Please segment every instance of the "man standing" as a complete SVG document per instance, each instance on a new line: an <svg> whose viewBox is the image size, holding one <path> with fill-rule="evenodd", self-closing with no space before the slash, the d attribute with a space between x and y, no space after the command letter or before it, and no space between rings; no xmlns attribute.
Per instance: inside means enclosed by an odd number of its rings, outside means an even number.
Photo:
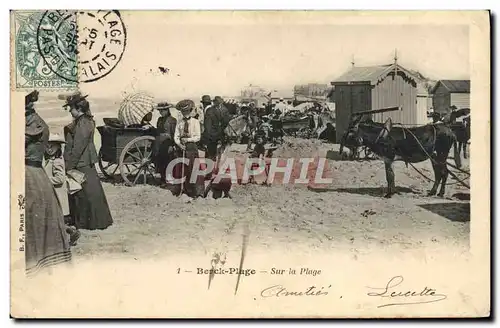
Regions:
<svg viewBox="0 0 500 328"><path fill-rule="evenodd" d="M247 146L247 151L251 150L251 146L254 138L253 137L258 125L258 119L259 121L257 109L255 105L256 104L252 102L249 106L248 115L248 126L250 131L250 135Z"/></svg>
<svg viewBox="0 0 500 328"><path fill-rule="evenodd" d="M186 99L179 102L176 107L181 113L183 117L177 124L174 135L174 142L178 145L182 152L182 156L189 161L186 167L185 173L184 192L190 197L196 198L203 195L204 189L204 177L197 177L194 183L191 182L191 178L196 158L198 158L198 151L197 142L199 142L201 137L200 124L196 118L191 117L192 112L196 104L191 100ZM181 188L179 195L183 191Z"/></svg>
<svg viewBox="0 0 500 328"><path fill-rule="evenodd" d="M206 108L204 123L204 139L206 146L206 153L205 158L208 158L215 162L217 155L217 146L220 141L221 143L224 136L224 129L228 126L230 119L229 113L227 108L223 104L223 99L219 96L214 97L214 105Z"/></svg>
<svg viewBox="0 0 500 328"><path fill-rule="evenodd" d="M164 188L166 181L166 169L170 160L174 158L174 135L177 121L171 114L169 109L174 106L166 102L164 103L159 103L157 106L160 116L157 121L157 134L154 146L154 151L156 166L161 176L161 184Z"/></svg>
<svg viewBox="0 0 500 328"><path fill-rule="evenodd" d="M203 95L201 99L201 111L202 115L198 118L196 118L200 121L201 127L201 131L203 134L204 130L204 120L205 114L208 108L212 106L212 101L210 96L208 95Z"/></svg>
<svg viewBox="0 0 500 328"><path fill-rule="evenodd" d="M283 117L287 110L286 106L287 107L285 103L283 98L280 98L278 103L276 104L275 108L275 112L278 116Z"/></svg>
<svg viewBox="0 0 500 328"><path fill-rule="evenodd" d="M293 110L294 108L294 107L291 100L288 100L287 102L285 114L288 112Z"/></svg>

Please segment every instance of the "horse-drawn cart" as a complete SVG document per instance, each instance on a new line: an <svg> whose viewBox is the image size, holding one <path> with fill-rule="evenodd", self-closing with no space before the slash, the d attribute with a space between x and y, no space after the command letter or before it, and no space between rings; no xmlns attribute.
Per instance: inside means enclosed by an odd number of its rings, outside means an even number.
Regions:
<svg viewBox="0 0 500 328"><path fill-rule="evenodd" d="M101 172L107 178L114 178L118 171L127 185L132 186L138 183L147 183L149 177L154 178L155 172L155 168L152 159L154 136L154 129L145 130L141 128L122 128L106 125L97 127L101 137L101 147L98 154L99 160L98 164Z"/></svg>

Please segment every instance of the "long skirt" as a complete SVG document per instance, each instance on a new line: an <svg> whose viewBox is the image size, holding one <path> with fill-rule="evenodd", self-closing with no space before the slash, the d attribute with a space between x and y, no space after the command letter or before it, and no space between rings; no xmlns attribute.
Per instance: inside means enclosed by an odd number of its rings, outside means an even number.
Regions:
<svg viewBox="0 0 500 328"><path fill-rule="evenodd" d="M157 171L161 176L161 183L166 183L166 170L170 161L175 157L174 151L175 147L175 143L172 139L163 137L157 137L154 144L154 148L153 152L155 160L155 166Z"/></svg>
<svg viewBox="0 0 500 328"><path fill-rule="evenodd" d="M63 213L55 191L45 171L42 167L25 166L25 222L26 226L25 247L26 273L31 276L48 267L70 261L71 255L69 241L64 222Z"/></svg>
<svg viewBox="0 0 500 328"><path fill-rule="evenodd" d="M195 181L191 182L191 178L194 168L195 160L199 158L197 145L194 143L187 143L186 148L184 152L184 157L189 161L189 165L184 165L184 175L185 179L181 189L181 184L176 184L171 187L174 194L178 195L183 191L187 196L195 198L198 197L203 196L205 187L204 180L205 182L205 177L200 175L193 179ZM182 178L182 163L177 163L173 168L173 172L172 176L177 179ZM178 149L178 157L183 157L183 151Z"/></svg>
<svg viewBox="0 0 500 328"><path fill-rule="evenodd" d="M83 189L70 196L70 210L73 220L75 220L74 224L77 229L95 230L97 229L102 230L112 225L113 221L105 194L96 170L94 166L76 168L77 170L85 174L86 179L81 188Z"/></svg>

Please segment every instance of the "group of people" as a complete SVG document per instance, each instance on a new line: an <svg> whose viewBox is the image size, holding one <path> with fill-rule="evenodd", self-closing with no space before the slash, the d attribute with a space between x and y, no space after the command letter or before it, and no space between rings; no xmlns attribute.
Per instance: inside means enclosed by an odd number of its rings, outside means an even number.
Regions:
<svg viewBox="0 0 500 328"><path fill-rule="evenodd" d="M161 177L162 186L170 188L175 195L179 195L183 192L190 197L195 198L204 196L205 188L204 182L206 178L210 178L211 174L206 177L197 177L196 181L192 182L191 178L196 158L198 158L199 145L203 144L205 148L205 157L216 163L218 158L218 149L224 138L224 130L228 125L231 118L222 98L218 96L214 97L213 102L209 95L204 95L200 101L201 106L197 106L193 101L188 99L182 100L175 105L164 102L157 105L160 116L157 122L157 136L155 141L154 154L157 169ZM181 184L169 184L167 180L167 174L166 170L171 160L182 156L190 162L185 169L185 182ZM173 178L181 178L182 172L179 165L172 172ZM169 110L175 107L181 114L181 118L175 118Z"/></svg>
<svg viewBox="0 0 500 328"><path fill-rule="evenodd" d="M29 276L43 269L59 264L71 261L71 253L70 246L75 245L80 235L80 229L105 229L112 225L113 221L104 191L95 168L98 159L94 141L95 123L86 97L77 92L67 97L63 108L68 110L72 118L72 123L64 127L64 138L57 134L50 133L48 124L35 112L39 94L36 90L26 96L25 101L25 223L26 227L25 250L26 271Z"/></svg>

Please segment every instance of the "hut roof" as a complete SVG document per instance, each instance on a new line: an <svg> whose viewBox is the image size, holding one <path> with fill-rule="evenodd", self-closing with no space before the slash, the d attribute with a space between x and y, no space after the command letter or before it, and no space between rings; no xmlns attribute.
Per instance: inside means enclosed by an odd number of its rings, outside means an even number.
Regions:
<svg viewBox="0 0 500 328"><path fill-rule="evenodd" d="M470 93L470 80L441 80L436 83L432 90L433 94L439 86L442 85L451 93Z"/></svg>
<svg viewBox="0 0 500 328"><path fill-rule="evenodd" d="M361 82L368 82L374 84L382 80L389 74L397 67L398 71L402 71L410 78L416 82L420 82L420 79L408 70L399 65L395 64L390 64L386 65L375 66L359 67L354 67L336 79L332 84L338 83Z"/></svg>

